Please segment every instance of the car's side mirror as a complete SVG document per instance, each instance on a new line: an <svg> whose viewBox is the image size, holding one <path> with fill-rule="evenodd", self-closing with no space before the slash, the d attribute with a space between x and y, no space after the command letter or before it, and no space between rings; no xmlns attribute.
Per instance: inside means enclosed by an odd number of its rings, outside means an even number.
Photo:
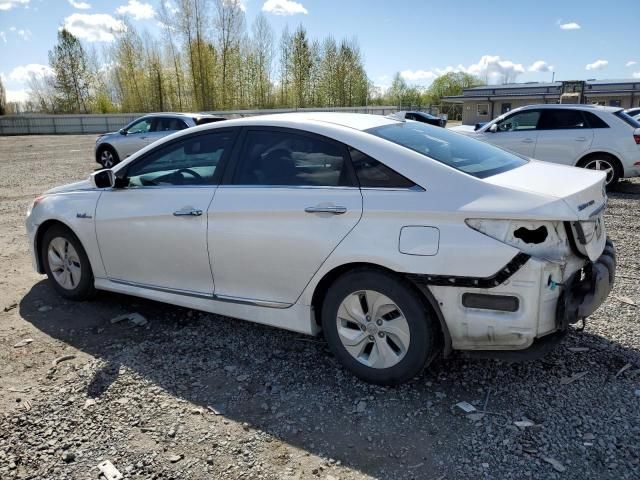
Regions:
<svg viewBox="0 0 640 480"><path fill-rule="evenodd" d="M498 130L498 125L495 123L489 127L489 131L492 133L496 133Z"/></svg>
<svg viewBox="0 0 640 480"><path fill-rule="evenodd" d="M103 169L105 170L100 170L91 174L89 179L93 187L101 189L106 188L115 187L115 175L111 169Z"/></svg>
<svg viewBox="0 0 640 480"><path fill-rule="evenodd" d="M127 131L123 128L119 129L118 132L122 135L127 135Z"/></svg>

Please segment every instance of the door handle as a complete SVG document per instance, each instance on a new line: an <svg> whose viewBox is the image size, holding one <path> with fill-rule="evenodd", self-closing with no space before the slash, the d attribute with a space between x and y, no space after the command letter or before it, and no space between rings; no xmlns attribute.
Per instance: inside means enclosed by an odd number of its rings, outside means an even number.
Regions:
<svg viewBox="0 0 640 480"><path fill-rule="evenodd" d="M193 209L186 209L184 210L180 210L173 212L174 217L175 216L201 216L203 212L201 211L203 210Z"/></svg>
<svg viewBox="0 0 640 480"><path fill-rule="evenodd" d="M533 143L533 139L527 138L526 138L522 140L522 143L526 143L528 144Z"/></svg>
<svg viewBox="0 0 640 480"><path fill-rule="evenodd" d="M347 212L347 208L343 206L314 206L312 207L306 207L305 210L306 213L328 213L332 214L337 215L343 214Z"/></svg>

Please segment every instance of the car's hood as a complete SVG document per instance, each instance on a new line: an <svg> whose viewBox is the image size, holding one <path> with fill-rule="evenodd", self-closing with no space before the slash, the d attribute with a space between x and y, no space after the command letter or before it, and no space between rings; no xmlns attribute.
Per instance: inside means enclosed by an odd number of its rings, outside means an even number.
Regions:
<svg viewBox="0 0 640 480"><path fill-rule="evenodd" d="M554 198L560 200L570 208L571 212L575 214L578 220L588 220L602 210L606 202L605 181L606 175L602 172L532 160L524 166L485 179L485 182L499 186Z"/></svg>
<svg viewBox="0 0 640 480"><path fill-rule="evenodd" d="M46 194L63 193L76 191L87 190L92 190L94 189L89 180L83 180L52 188L44 193Z"/></svg>

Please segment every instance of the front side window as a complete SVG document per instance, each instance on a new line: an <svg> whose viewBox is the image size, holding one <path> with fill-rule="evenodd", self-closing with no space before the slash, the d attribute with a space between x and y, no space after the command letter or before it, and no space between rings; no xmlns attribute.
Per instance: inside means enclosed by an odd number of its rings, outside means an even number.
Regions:
<svg viewBox="0 0 640 480"><path fill-rule="evenodd" d="M233 179L232 183L238 185L291 186L350 186L351 182L347 171L343 148L339 145L316 137L280 131L260 131L255 130L247 132L238 167Z"/></svg>
<svg viewBox="0 0 640 480"><path fill-rule="evenodd" d="M588 128L581 111L570 109L547 109L542 112L542 116L537 129L546 130L571 129L577 129Z"/></svg>
<svg viewBox="0 0 640 480"><path fill-rule="evenodd" d="M498 122L497 125L497 130L500 132L506 132L530 130L535 130L538 124L540 117L540 111L533 110L531 111L525 111L513 114Z"/></svg>
<svg viewBox="0 0 640 480"><path fill-rule="evenodd" d="M144 119L137 122L130 126L127 130L127 134L147 133L151 131L153 119Z"/></svg>
<svg viewBox="0 0 640 480"><path fill-rule="evenodd" d="M386 125L367 130L367 132L417 152L425 156L461 171L479 178L484 178L516 168L527 163L526 159L491 145L445 129L435 129L424 124L404 122Z"/></svg>
<svg viewBox="0 0 640 480"><path fill-rule="evenodd" d="M130 166L127 171L128 187L155 186L210 185L214 183L215 172L224 153L230 146L233 136L233 132L224 132L210 133L186 138L170 145L152 152Z"/></svg>
<svg viewBox="0 0 640 480"><path fill-rule="evenodd" d="M351 158L359 183L362 188L399 188L406 189L416 186L413 182L380 162L365 154L356 149L350 148L349 151Z"/></svg>

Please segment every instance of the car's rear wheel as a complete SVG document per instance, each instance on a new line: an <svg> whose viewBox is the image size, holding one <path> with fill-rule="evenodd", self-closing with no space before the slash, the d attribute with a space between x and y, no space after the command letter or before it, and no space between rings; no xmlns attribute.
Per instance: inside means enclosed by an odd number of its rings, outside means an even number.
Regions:
<svg viewBox="0 0 640 480"><path fill-rule="evenodd" d="M97 154L98 158L98 162L105 168L111 168L116 165L119 161L119 157L117 153L111 146L106 146L99 149Z"/></svg>
<svg viewBox="0 0 640 480"><path fill-rule="evenodd" d="M432 317L417 293L403 280L385 272L367 268L348 272L335 281L327 293L322 307L322 323L325 337L331 350L346 368L365 381L383 385L394 385L407 381L421 372L433 357L437 347L437 330Z"/></svg>
<svg viewBox="0 0 640 480"><path fill-rule="evenodd" d="M604 172L606 175L606 187L612 187L618 182L620 173L617 159L610 155L602 153L591 155L583 159L579 162L578 166L584 168Z"/></svg>
<svg viewBox="0 0 640 480"><path fill-rule="evenodd" d="M41 253L46 273L52 286L63 297L74 300L83 300L92 296L94 292L94 279L89 261L85 251L77 237L68 229L60 225L55 225L48 229L43 236L41 244Z"/></svg>

